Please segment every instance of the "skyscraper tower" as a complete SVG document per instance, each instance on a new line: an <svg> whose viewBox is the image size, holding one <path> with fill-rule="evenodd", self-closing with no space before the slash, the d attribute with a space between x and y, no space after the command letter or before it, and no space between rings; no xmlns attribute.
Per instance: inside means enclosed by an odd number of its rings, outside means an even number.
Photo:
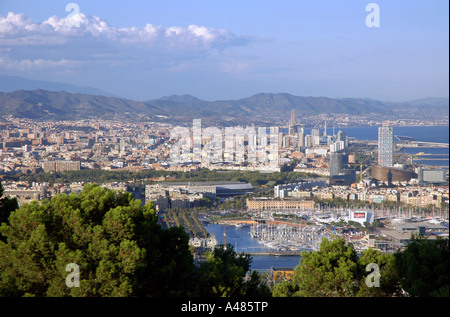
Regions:
<svg viewBox="0 0 450 317"><path fill-rule="evenodd" d="M292 109L291 112L291 116L289 124L289 137L291 137L295 135L296 133L296 128L295 113L295 109Z"/></svg>
<svg viewBox="0 0 450 317"><path fill-rule="evenodd" d="M330 176L334 176L339 174L342 171L343 167L344 160L343 158L343 154L339 153L330 153L330 159L329 168Z"/></svg>
<svg viewBox="0 0 450 317"><path fill-rule="evenodd" d="M305 143L305 139L304 128L302 127L298 127L297 131L298 139L298 144L296 144L300 147L304 147Z"/></svg>
<svg viewBox="0 0 450 317"><path fill-rule="evenodd" d="M323 136L327 136L327 122L325 119L325 124Z"/></svg>
<svg viewBox="0 0 450 317"><path fill-rule="evenodd" d="M393 166L393 128L391 123L385 122L378 130L378 166L385 166L389 167Z"/></svg>
<svg viewBox="0 0 450 317"><path fill-rule="evenodd" d="M348 139L346 134L345 131L339 130L337 134L336 139L338 141L343 141L344 143L344 147L347 147L348 145Z"/></svg>

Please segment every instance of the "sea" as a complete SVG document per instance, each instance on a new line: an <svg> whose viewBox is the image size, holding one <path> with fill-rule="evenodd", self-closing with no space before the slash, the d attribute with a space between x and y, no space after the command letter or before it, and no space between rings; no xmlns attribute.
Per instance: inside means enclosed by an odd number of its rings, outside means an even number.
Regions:
<svg viewBox="0 0 450 317"><path fill-rule="evenodd" d="M394 136L404 136L413 138L417 141L443 143L449 143L449 126L407 126L394 126L393 129ZM399 153L412 154L417 154L421 152L428 154L433 154L433 160L420 160L420 158L414 162L426 165L447 168L448 170L449 162L449 148L403 148ZM354 138L360 140L378 140L378 126L372 127L337 127L334 129L336 134L340 130L344 131L349 138ZM333 135L333 128L327 128L327 135ZM310 134L311 129L305 129L305 134ZM324 128L319 130L323 133Z"/></svg>
<svg viewBox="0 0 450 317"><path fill-rule="evenodd" d="M210 234L214 233L219 244L223 244L224 232L226 233L226 243L232 245L235 251L240 252L262 252L268 250L264 246L255 239L251 238L249 227L240 228L216 224L210 224L205 227ZM444 143L449 143L449 126L428 126L406 127L397 127L393 126L394 135L411 137L418 141ZM281 268L294 268L299 264L300 256L269 256L253 255L250 269L262 272L268 272L272 267ZM432 157L436 159L442 158L442 160L424 161L419 160L415 161L427 165L435 165L435 166L448 169L449 163L449 148L404 148L401 153L415 154L422 152L436 155ZM343 128L335 128L335 134L340 130L345 132L348 137L360 140L378 140L378 127L359 127L351 128L345 127ZM333 134L333 129L327 129L327 135ZM311 130L305 129L305 133L309 134Z"/></svg>
<svg viewBox="0 0 450 317"><path fill-rule="evenodd" d="M397 127L393 126L393 130L394 136L405 136L410 137L418 141L429 142L444 143L449 144L449 126L437 126ZM420 148L403 148L399 153L412 154L417 154L421 152L428 154L433 154L433 160L420 160L420 155L418 160L413 162L431 166L444 167L448 169L449 163L449 148L426 148L422 147ZM360 140L378 140L378 127L365 127L361 128L341 128L346 133L348 137L353 137Z"/></svg>

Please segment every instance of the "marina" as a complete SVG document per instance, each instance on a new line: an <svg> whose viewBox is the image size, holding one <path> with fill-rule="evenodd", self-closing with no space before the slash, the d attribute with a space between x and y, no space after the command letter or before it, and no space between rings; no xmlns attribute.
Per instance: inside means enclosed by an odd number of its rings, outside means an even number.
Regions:
<svg viewBox="0 0 450 317"><path fill-rule="evenodd" d="M346 241L353 244L356 252L360 255L366 249L371 248L383 252L392 253L404 247L405 243L410 239L411 233L421 231L429 238L448 237L448 215L441 215L437 214L425 216L411 210L386 211L382 210L364 210L353 211L349 215L350 209L336 209L327 211L321 210L296 213L297 219L289 224L285 221L276 220L268 215L245 221L241 220L235 222L228 220L222 223L209 223L204 225L209 234L214 234L217 240L217 244L230 244L237 253L244 253L252 256L251 269L261 271L270 270L273 266L284 267L294 267L299 264L301 252L306 251L315 251L319 249L322 238L332 239L337 236L343 237ZM363 212L373 215L373 219L384 224L382 228L375 230L370 234L365 233L347 224L354 214Z"/></svg>
<svg viewBox="0 0 450 317"><path fill-rule="evenodd" d="M267 247L279 251L292 252L313 251L318 249L322 237L328 237L323 228L314 226L299 226L282 224L284 225L264 224L256 224L251 226L250 235L251 237L257 239Z"/></svg>
<svg viewBox="0 0 450 317"><path fill-rule="evenodd" d="M243 253L251 255L252 259L251 266L251 270L257 270L261 272L268 271L273 267L294 267L298 265L300 260L300 253L298 252L293 253L277 251L267 247L256 239L251 237L250 233L251 227L249 226L237 226L217 224L212 223L205 225L205 227L209 233L215 235L218 244L223 244L225 237L225 242L233 246L234 250L238 253Z"/></svg>

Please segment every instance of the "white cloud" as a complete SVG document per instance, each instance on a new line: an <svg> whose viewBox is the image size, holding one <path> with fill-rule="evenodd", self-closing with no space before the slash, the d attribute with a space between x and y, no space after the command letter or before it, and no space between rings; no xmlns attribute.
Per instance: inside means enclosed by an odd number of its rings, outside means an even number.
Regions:
<svg viewBox="0 0 450 317"><path fill-rule="evenodd" d="M54 44L54 40L48 41L41 36L45 35L51 38L63 38L61 42L83 37L89 37L93 43L100 39L106 39L114 43L135 43L148 44L157 41L167 47L176 47L180 49L210 49L217 46L242 44L246 39L235 35L229 31L194 25L186 27L179 27L175 26L166 28L149 24L144 27L138 27L118 28L110 25L99 17L89 17L82 13L61 18L54 16L41 23L35 23L22 13L16 14L10 11L6 17L0 17L0 45L26 45L36 39L35 43L43 45Z"/></svg>
<svg viewBox="0 0 450 317"><path fill-rule="evenodd" d="M22 13L9 12L5 17L0 16L0 69L11 71L40 70L47 67L53 69L58 67L69 68L75 65L81 67L88 64L90 68L107 66L116 67L133 67L150 69L156 67L174 70L174 65L181 65L182 60L203 59L212 49L219 51L224 48L249 44L250 40L245 37L238 36L227 30L211 28L197 25L164 27L160 25L147 24L143 27L134 26L121 28L113 26L101 18L80 13L61 18L56 16L51 17L41 23L37 23L28 18ZM178 72L187 67L176 66Z"/></svg>
<svg viewBox="0 0 450 317"><path fill-rule="evenodd" d="M24 30L29 31L33 30L36 26L30 19L26 18L23 13L19 14L14 14L13 12L9 12L7 17L0 17L0 34L17 35L19 32Z"/></svg>

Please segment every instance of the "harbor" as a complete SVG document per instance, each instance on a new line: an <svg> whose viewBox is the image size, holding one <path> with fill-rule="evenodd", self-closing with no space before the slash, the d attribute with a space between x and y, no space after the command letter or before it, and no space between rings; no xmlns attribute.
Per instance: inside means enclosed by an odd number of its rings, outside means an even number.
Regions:
<svg viewBox="0 0 450 317"><path fill-rule="evenodd" d="M249 220L229 220L216 222L204 223L205 229L216 237L217 244L230 244L237 253L244 253L252 256L252 269L261 271L268 270L272 267L296 267L299 263L302 251L318 251L322 238L332 239L336 237L342 237L354 246L356 252L360 254L370 248L377 250L383 253L393 253L403 248L410 239L412 234L422 233L429 239L435 239L439 237L448 238L448 215L425 215L409 210L388 211L382 210L361 210L337 209L336 210L299 212L294 215L287 212L285 216L294 216L293 220L288 221L270 216L270 212L263 217L255 217ZM374 223L378 223L380 227L364 230L363 220ZM354 220L361 219L359 225Z"/></svg>
<svg viewBox="0 0 450 317"><path fill-rule="evenodd" d="M263 272L269 271L273 267L294 267L298 265L300 260L300 252L281 252L267 247L262 243L256 239L251 237L250 232L251 228L249 225L243 226L226 225L215 223L205 224L205 227L210 234L215 236L217 240L217 244L224 244L224 242L232 246L237 253L244 253L252 256L251 269Z"/></svg>
<svg viewBox="0 0 450 317"><path fill-rule="evenodd" d="M314 251L318 249L322 238L328 236L325 232L324 228L315 226L301 226L294 224L290 225L286 224L278 225L268 223L270 224L255 224L251 226L250 236L258 240L265 246L278 252L295 253L299 253L302 251Z"/></svg>

